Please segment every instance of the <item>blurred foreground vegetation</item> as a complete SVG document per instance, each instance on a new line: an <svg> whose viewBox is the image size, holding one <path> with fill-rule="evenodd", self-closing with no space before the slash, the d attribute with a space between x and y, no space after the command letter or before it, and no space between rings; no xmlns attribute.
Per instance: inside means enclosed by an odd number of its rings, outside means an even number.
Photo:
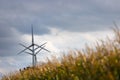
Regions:
<svg viewBox="0 0 120 80"><path fill-rule="evenodd" d="M94 47L93 48L88 46L86 46L86 49L82 51L77 50L75 51L70 51L68 55L63 55L62 59L60 60L59 60L54 57L53 60L48 60L48 62L41 65L38 65L34 68L29 68L25 70L22 70L17 72L11 73L2 77L2 80L120 80L120 32L118 28L114 28L116 29L113 29L115 35L114 39L110 40L111 39L106 39L106 41L96 42Z"/></svg>

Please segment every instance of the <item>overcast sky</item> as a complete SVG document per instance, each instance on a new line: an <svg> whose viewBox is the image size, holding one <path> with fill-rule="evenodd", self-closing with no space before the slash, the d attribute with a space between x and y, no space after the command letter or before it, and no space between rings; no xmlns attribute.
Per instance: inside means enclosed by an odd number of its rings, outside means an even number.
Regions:
<svg viewBox="0 0 120 80"><path fill-rule="evenodd" d="M35 43L40 44L44 43L45 42L49 42L46 44L46 48L53 52L56 52L50 54L43 51L41 54L38 54L38 61L45 61L45 56L54 55L58 56L60 51L63 51L71 49L81 49L86 43L91 44L97 40L98 39L105 39L106 35L112 37L113 35L110 28L114 27L113 22L115 21L118 26L120 25L120 0L0 0L0 71L1 73L5 73L10 71L19 69L31 64L31 56L24 53L19 55L16 54L23 49L20 45L17 44L22 43L29 47L31 40L31 24L33 24L35 36Z"/></svg>

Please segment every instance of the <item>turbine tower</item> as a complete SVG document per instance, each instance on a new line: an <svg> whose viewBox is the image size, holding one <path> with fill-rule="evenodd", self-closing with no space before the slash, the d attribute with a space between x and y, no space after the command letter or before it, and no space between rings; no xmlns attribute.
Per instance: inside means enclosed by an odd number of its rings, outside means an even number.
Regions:
<svg viewBox="0 0 120 80"><path fill-rule="evenodd" d="M24 48L21 52L17 53L20 54L24 52L28 54L32 55L32 66L35 67L37 63L37 54L42 50L46 50L44 51L51 52L45 48L44 48L46 43L48 42L46 42L40 45L35 44L34 41L33 27L34 26L31 26L32 38L32 44L29 46L28 47L20 43L20 45L24 47L25 49ZM28 51L30 52L27 52Z"/></svg>

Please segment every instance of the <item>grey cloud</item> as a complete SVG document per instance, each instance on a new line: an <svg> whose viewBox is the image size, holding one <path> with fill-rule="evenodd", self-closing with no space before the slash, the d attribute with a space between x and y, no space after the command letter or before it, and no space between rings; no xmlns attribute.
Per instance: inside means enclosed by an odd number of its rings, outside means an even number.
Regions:
<svg viewBox="0 0 120 80"><path fill-rule="evenodd" d="M105 26L103 25L103 27L92 27L92 25L90 24L99 24L97 25L105 24L106 26L107 28L107 25L111 24L113 20L119 16L118 14L120 13L119 8L113 6L118 3L116 1L108 2L101 1L97 0L98 1L93 0L89 1L90 0L83 1L85 0L63 0L41 1L37 1L39 0L33 1L22 1L24 0L18 1L13 0L9 3L6 1L1 1L1 5L2 4L0 8L1 9L0 14L3 16L1 16L5 23L6 24L8 24L17 29L18 29L18 31L25 33L31 33L27 30L29 30L31 24L34 24L39 31L35 31L39 33L35 33L37 34L44 34L49 32L48 30L48 26L51 27L55 27L68 30L81 31L88 31L93 30L92 28L95 30L103 29ZM110 8L108 11L109 6L114 8L117 8L117 12L116 13L111 10L111 14L110 12ZM108 4L108 7L104 5ZM104 6L105 8L105 9L101 7ZM116 3L112 5L113 2ZM97 17L99 20L96 20ZM101 3L103 2L104 4ZM5 4L7 5L2 5ZM91 17L92 15L93 17ZM96 17L94 17L95 15ZM99 19L100 17L101 19Z"/></svg>
<svg viewBox="0 0 120 80"><path fill-rule="evenodd" d="M11 39L6 39L8 40L4 39L0 40L0 56L4 56L17 55L18 48L19 49L20 49L18 45L19 42L16 42L19 40L12 38L14 39L9 40Z"/></svg>
<svg viewBox="0 0 120 80"><path fill-rule="evenodd" d="M14 28L8 27L3 27L5 28L1 27L0 28L0 56L6 56L15 55L16 50L20 49L19 48L18 46L19 40L20 42L20 37L21 37L19 33L17 31L16 32ZM16 54L17 54L17 53L16 52ZM17 49L17 48L18 48L18 49Z"/></svg>
<svg viewBox="0 0 120 80"><path fill-rule="evenodd" d="M118 6L119 1L118 0L114 1L112 0L108 2L108 0L104 2L103 0L79 0L54 0L48 1L50 0L45 1L39 0L34 1L30 0L22 0L18 1L14 0L8 1L10 0L1 0L0 3L0 41L1 47L0 45L1 50L5 50L1 52L0 51L0 55L2 55L2 53L8 54L5 52L12 47L11 46L12 44L13 48L15 47L20 38L18 37L21 35L16 35L17 33L12 30L14 29L22 34L31 34L31 24L33 24L34 28L34 33L38 35L47 34L49 33L49 27L53 27L65 30L72 31L76 31L80 32L85 31L91 31L102 30L107 29L113 25L112 22L117 19L120 20L119 16L120 12L119 5ZM10 54L11 56L13 52L10 52Z"/></svg>
<svg viewBox="0 0 120 80"><path fill-rule="evenodd" d="M7 37L12 36L12 34L10 28L11 27L0 27L0 37Z"/></svg>
<svg viewBox="0 0 120 80"><path fill-rule="evenodd" d="M105 11L106 9L106 11L115 12L120 12L120 8L119 10L120 4L119 6L120 1L118 0L92 0L93 3L99 8Z"/></svg>

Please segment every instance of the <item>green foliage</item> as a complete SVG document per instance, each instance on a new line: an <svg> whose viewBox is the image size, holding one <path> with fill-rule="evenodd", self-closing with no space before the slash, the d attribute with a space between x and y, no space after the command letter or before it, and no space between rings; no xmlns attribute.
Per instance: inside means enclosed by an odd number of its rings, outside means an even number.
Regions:
<svg viewBox="0 0 120 80"><path fill-rule="evenodd" d="M44 63L46 64L36 66L36 68L30 68L26 70L23 70L19 72L13 73L9 75L3 76L2 80L120 80L120 47L119 49L120 43L120 35L118 31L114 30L116 34L116 36L115 40L112 40L112 41L108 39L107 41L101 41L100 45L98 42L94 48L91 48L87 46L84 52L82 51L75 51L77 52L71 51L70 50L69 55L63 56L61 61L59 61L56 59L54 57L52 61L48 61L48 63Z"/></svg>

